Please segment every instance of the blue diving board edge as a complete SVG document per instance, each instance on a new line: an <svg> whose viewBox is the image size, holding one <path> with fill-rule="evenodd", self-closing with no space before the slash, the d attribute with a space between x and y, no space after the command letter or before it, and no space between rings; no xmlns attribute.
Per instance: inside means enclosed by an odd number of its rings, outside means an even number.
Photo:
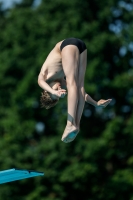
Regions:
<svg viewBox="0 0 133 200"><path fill-rule="evenodd" d="M0 184L1 184L14 181L21 180L27 178L29 178L39 176L43 176L44 174L44 172L40 172L32 170L28 170L24 169L12 168L14 169L11 169L0 171Z"/></svg>

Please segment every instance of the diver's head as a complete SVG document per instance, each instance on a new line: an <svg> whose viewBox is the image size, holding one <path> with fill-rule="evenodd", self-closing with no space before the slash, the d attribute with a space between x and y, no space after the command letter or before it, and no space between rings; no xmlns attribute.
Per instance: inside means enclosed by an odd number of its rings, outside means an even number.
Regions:
<svg viewBox="0 0 133 200"><path fill-rule="evenodd" d="M46 92L48 91L43 91L41 97L40 102L41 100L41 106L47 108L45 109L50 109L50 108L55 106L58 102L59 101L59 97L56 96L51 94L52 93ZM57 90L61 89L61 85L60 82L53 82L49 83L49 85L53 90Z"/></svg>

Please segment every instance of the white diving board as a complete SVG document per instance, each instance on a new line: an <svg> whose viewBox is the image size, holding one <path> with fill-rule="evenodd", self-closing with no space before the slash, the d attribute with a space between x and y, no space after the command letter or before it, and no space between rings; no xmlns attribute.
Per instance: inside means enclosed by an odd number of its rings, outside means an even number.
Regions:
<svg viewBox="0 0 133 200"><path fill-rule="evenodd" d="M26 170L14 168L12 169L1 171L0 172L0 184L1 184L14 181L20 180L33 177L39 176L43 176L45 174L42 172L40 172L32 170Z"/></svg>

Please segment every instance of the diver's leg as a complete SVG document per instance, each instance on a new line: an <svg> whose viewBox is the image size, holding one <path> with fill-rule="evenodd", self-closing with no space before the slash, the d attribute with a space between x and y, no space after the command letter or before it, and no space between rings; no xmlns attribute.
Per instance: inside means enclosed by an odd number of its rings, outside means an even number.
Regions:
<svg viewBox="0 0 133 200"><path fill-rule="evenodd" d="M78 100L78 81L79 55L79 51L77 47L73 45L69 45L65 47L64 47L61 54L62 54L62 59L63 69L66 77L66 81L68 93L68 109L67 124L62 137L62 141L67 142L69 142L69 139L74 137L77 132L76 119L77 108Z"/></svg>
<svg viewBox="0 0 133 200"><path fill-rule="evenodd" d="M77 111L76 116L76 124L77 126L79 130L80 128L80 121L82 114L85 102L85 97L84 82L85 73L86 69L87 61L87 50L86 50L80 54L79 68L78 79L79 92L78 99Z"/></svg>
<svg viewBox="0 0 133 200"><path fill-rule="evenodd" d="M85 97L84 82L85 73L86 69L87 61L87 50L86 50L80 54L79 66L78 77L78 102L76 112L76 126L78 130L75 135L74 133L73 135L74 136L70 138L70 137L67 138L67 142L72 142L76 137L80 129L80 121L82 114L85 102Z"/></svg>

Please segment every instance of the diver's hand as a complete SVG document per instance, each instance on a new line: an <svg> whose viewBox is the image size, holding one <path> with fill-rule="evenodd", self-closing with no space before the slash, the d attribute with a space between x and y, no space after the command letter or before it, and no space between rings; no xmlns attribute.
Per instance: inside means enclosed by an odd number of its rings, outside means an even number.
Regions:
<svg viewBox="0 0 133 200"><path fill-rule="evenodd" d="M52 96L56 98L54 99L60 98L64 98L67 93L66 94L66 90L62 89L58 89L60 90L53 90L52 92Z"/></svg>
<svg viewBox="0 0 133 200"><path fill-rule="evenodd" d="M102 99L98 101L96 107L101 107L105 108L112 100L113 99L109 99L107 100Z"/></svg>

